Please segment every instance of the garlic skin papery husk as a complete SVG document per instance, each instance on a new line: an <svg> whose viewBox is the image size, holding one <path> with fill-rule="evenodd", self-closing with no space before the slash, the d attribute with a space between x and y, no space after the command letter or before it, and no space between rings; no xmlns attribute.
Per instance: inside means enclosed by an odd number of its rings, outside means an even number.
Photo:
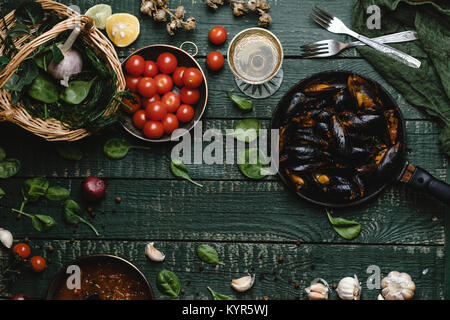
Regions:
<svg viewBox="0 0 450 320"><path fill-rule="evenodd" d="M360 300L361 291L361 287L359 283L358 279L356 275L353 276L355 277L346 277L340 280L340 281L337 287L336 292L337 292L339 297L343 300Z"/></svg>
<svg viewBox="0 0 450 320"><path fill-rule="evenodd" d="M413 298L415 289L415 284L409 274L405 273L401 273L397 271L392 271L386 277L382 279L381 283L382 293L384 299L389 300L408 300Z"/></svg>
<svg viewBox="0 0 450 320"><path fill-rule="evenodd" d="M232 280L231 283L232 288L238 292L245 292L252 288L253 285L255 280L255 275L250 275L246 276L236 279Z"/></svg>
<svg viewBox="0 0 450 320"><path fill-rule="evenodd" d="M309 301L310 300L328 300L329 290L328 286L322 283L318 282L314 283L311 283L310 287L306 288L305 291L307 292Z"/></svg>
<svg viewBox="0 0 450 320"><path fill-rule="evenodd" d="M5 247L9 249L12 247L13 241L13 236L11 232L5 229L1 228L0 229L0 241Z"/></svg>
<svg viewBox="0 0 450 320"><path fill-rule="evenodd" d="M377 300L385 300L383 296L381 295L383 294L379 294L377 298Z"/></svg>
<svg viewBox="0 0 450 320"><path fill-rule="evenodd" d="M157 262L161 262L165 260L165 255L154 247L154 242L151 242L146 245L145 252L146 256L151 260Z"/></svg>

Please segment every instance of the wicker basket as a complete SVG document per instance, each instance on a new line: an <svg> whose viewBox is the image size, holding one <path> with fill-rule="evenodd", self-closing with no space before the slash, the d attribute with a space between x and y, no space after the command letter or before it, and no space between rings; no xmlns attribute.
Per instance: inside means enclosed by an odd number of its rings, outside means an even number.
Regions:
<svg viewBox="0 0 450 320"><path fill-rule="evenodd" d="M107 67L117 75L117 90L122 91L125 87L125 81L120 62L114 47L108 39L97 29L93 25L93 20L86 16L80 15L75 11L64 5L53 1L45 0L37 0L45 10L52 10L57 14L59 18L64 19L53 28L31 41L27 35L20 37L15 40L15 44L19 51L0 74L0 121L8 121L14 123L31 132L49 141L73 141L81 139L90 135L91 133L84 129L70 130L59 121L55 119L49 119L45 120L32 117L26 110L21 102L15 105L11 104L11 95L3 88L14 73L17 68L24 60L29 55L41 45L55 38L62 32L72 28L80 23L82 30L81 39L88 45L107 63ZM13 11L5 17L8 28L13 27L16 23ZM0 23L0 33L4 34L5 30L3 23ZM0 57L3 53L4 47L0 45ZM114 113L117 109L117 105L113 110Z"/></svg>

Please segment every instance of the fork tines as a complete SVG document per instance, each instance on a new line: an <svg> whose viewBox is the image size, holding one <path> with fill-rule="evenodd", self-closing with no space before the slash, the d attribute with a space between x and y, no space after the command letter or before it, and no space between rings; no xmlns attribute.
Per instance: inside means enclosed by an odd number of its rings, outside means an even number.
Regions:
<svg viewBox="0 0 450 320"><path fill-rule="evenodd" d="M316 5L313 7L313 11L310 16L313 21L314 21L322 27L328 30L330 21L333 20L334 16L333 16Z"/></svg>
<svg viewBox="0 0 450 320"><path fill-rule="evenodd" d="M302 51L302 56L303 58L322 57L329 53L328 44L327 40L322 40L324 41L320 41L312 43L306 44L299 47Z"/></svg>

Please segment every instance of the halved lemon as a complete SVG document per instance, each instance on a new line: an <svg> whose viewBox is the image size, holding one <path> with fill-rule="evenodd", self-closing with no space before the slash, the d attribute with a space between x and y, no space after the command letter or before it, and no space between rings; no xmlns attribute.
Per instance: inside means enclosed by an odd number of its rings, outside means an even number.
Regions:
<svg viewBox="0 0 450 320"><path fill-rule="evenodd" d="M130 45L136 40L140 33L140 24L138 19L133 15L126 13L118 13L110 16L106 21L106 30L109 37L114 44L118 47L125 47Z"/></svg>
<svg viewBox="0 0 450 320"><path fill-rule="evenodd" d="M106 19L112 15L112 10L111 6L104 4L99 4L92 7L86 11L85 15L86 15L94 19L95 26L100 29L105 29L106 25Z"/></svg>

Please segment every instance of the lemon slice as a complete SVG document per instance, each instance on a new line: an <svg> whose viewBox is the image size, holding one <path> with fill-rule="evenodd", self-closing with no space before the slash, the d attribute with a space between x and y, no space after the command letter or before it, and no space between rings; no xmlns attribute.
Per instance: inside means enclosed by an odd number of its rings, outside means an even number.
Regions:
<svg viewBox="0 0 450 320"><path fill-rule="evenodd" d="M125 47L130 45L136 40L139 35L140 31L140 24L138 19L133 15L126 13L118 13L110 16L106 21L106 30L109 37L114 44L118 47Z"/></svg>
<svg viewBox="0 0 450 320"><path fill-rule="evenodd" d="M112 10L111 6L104 4L99 4L92 7L86 11L85 15L86 15L94 19L95 26L100 29L105 29L106 25L106 19L112 15Z"/></svg>

